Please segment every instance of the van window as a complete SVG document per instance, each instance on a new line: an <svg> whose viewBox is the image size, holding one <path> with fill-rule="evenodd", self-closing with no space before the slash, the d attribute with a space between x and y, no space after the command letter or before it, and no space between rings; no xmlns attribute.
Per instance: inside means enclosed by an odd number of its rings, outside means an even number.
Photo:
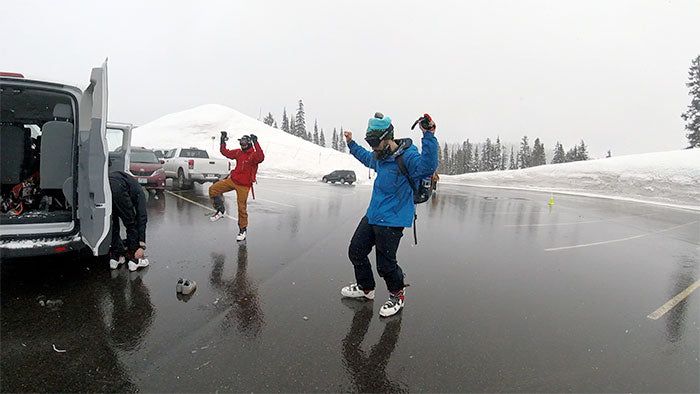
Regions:
<svg viewBox="0 0 700 394"><path fill-rule="evenodd" d="M106 133L107 143L109 152L121 151L122 144L123 138L123 131L120 129L107 128Z"/></svg>
<svg viewBox="0 0 700 394"><path fill-rule="evenodd" d="M176 150L177 149L174 149L167 151L164 156L164 158L169 159L169 158L173 158L175 154Z"/></svg>
<svg viewBox="0 0 700 394"><path fill-rule="evenodd" d="M190 149L182 149L180 153L179 157L194 158L209 158L209 157L206 151L202 150Z"/></svg>

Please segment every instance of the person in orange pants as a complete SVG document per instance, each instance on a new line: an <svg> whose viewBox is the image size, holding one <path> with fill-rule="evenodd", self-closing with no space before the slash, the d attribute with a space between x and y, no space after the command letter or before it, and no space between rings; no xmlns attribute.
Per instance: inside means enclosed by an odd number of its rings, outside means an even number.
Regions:
<svg viewBox="0 0 700 394"><path fill-rule="evenodd" d="M256 179L258 164L264 160L264 153L254 134L244 136L239 139L240 149L229 150L226 148L227 132L222 130L221 134L220 149L221 154L230 159L236 160L236 165L227 178L213 184L209 189L209 195L216 212L210 219L213 223L223 217L225 213L223 194L235 189L237 196L239 232L236 238L239 241L245 240L247 235L248 216L247 211L247 197Z"/></svg>

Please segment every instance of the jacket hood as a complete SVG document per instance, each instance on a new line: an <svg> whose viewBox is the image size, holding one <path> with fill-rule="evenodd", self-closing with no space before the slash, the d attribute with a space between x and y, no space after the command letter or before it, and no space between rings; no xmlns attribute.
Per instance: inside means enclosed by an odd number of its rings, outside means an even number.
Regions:
<svg viewBox="0 0 700 394"><path fill-rule="evenodd" d="M404 138L402 139L396 139L395 142L397 143L398 147L396 151L391 154L388 158L395 158L401 155L413 145L411 139L409 138Z"/></svg>

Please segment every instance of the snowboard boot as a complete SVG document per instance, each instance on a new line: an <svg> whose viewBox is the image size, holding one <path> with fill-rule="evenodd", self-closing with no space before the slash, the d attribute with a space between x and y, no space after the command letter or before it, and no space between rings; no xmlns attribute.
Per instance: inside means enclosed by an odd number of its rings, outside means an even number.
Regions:
<svg viewBox="0 0 700 394"><path fill-rule="evenodd" d="M356 298L358 299L373 300L375 295L375 290L365 290L361 289L357 283L341 288L341 294L343 297Z"/></svg>
<svg viewBox="0 0 700 394"><path fill-rule="evenodd" d="M381 307L379 312L380 316L385 317L393 316L401 310L404 306L405 288L394 292L390 292L390 296L388 301Z"/></svg>

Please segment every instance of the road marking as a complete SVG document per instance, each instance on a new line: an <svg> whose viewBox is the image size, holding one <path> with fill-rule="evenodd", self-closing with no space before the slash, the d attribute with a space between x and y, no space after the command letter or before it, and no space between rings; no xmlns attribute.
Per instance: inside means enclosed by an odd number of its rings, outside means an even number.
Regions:
<svg viewBox="0 0 700 394"><path fill-rule="evenodd" d="M198 206L210 211L215 211L215 209L211 208L192 200L180 195L167 190L164 191L176 197L184 200ZM224 218L225 217L237 222L237 219L227 214L224 214Z"/></svg>
<svg viewBox="0 0 700 394"><path fill-rule="evenodd" d="M612 221L631 218L644 217L652 216L656 215L660 215L662 213L652 213L654 214L636 215L632 215L613 218L605 219L599 219L586 221L572 222L550 223L524 224L511 224L503 225L506 227L537 227L554 226L565 225L586 224L603 222L608 221Z"/></svg>
<svg viewBox="0 0 700 394"><path fill-rule="evenodd" d="M266 202L283 206L293 208L297 207L292 205L277 202L269 200L258 198L257 197L253 200L258 200Z"/></svg>
<svg viewBox="0 0 700 394"><path fill-rule="evenodd" d="M617 239L592 243L560 247L543 249L546 251L555 251L593 246L612 243L625 241L640 238L651 235L673 230L682 227L697 223L699 221L694 221L684 224L661 230L651 232L635 236Z"/></svg>
<svg viewBox="0 0 700 394"><path fill-rule="evenodd" d="M666 303L655 311L647 316L649 319L656 320L661 317L671 309L686 298L695 290L700 286L700 280L698 280Z"/></svg>

